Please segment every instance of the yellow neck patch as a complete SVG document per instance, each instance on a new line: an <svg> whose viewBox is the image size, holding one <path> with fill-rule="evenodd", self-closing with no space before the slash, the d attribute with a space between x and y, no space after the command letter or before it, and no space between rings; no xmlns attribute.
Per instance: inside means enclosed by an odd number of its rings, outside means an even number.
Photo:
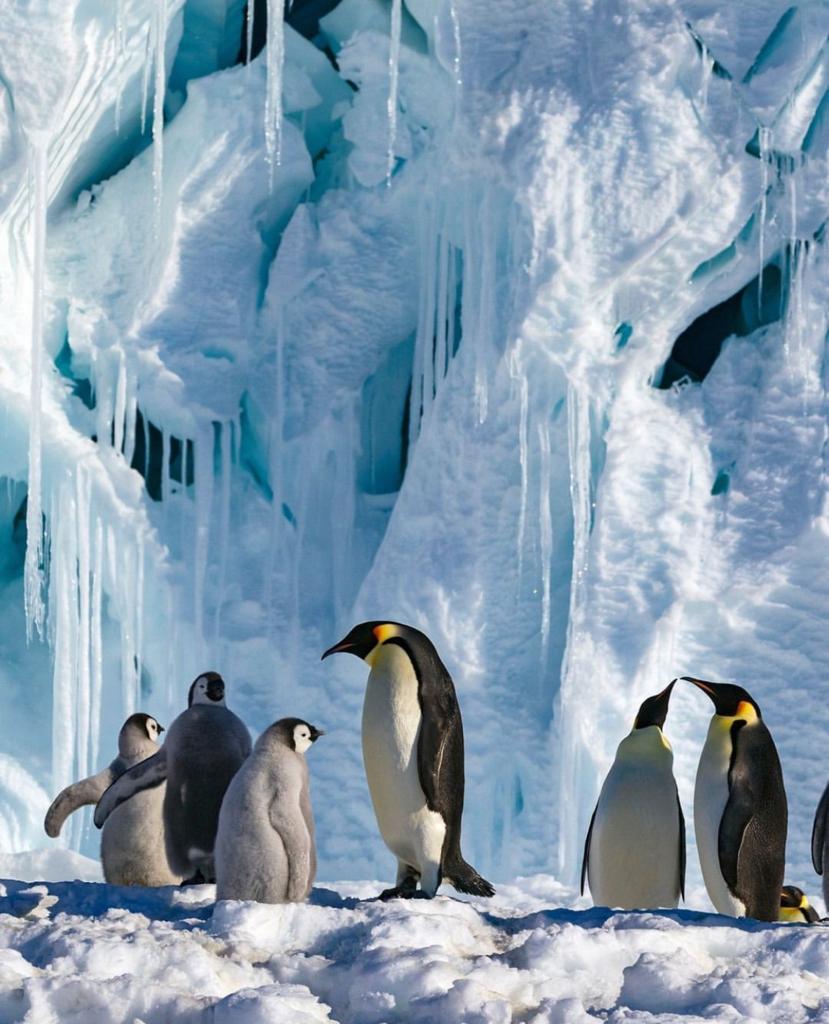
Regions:
<svg viewBox="0 0 829 1024"><path fill-rule="evenodd" d="M383 645L389 638L399 635L399 627L392 624L381 624L373 628L373 633L377 639L377 643L367 655L364 660L373 667L377 656Z"/></svg>

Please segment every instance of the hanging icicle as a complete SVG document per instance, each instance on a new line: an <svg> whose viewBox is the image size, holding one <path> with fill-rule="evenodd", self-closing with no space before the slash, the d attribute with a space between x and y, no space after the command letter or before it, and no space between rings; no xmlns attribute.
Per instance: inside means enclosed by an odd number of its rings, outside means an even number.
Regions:
<svg viewBox="0 0 829 1024"><path fill-rule="evenodd" d="M390 37L389 64L389 91L387 103L388 121L388 139L386 181L387 187L390 187L395 161L395 150L397 127L399 70L400 47L402 23L402 0L392 0Z"/></svg>
<svg viewBox="0 0 829 1024"><path fill-rule="evenodd" d="M153 223L154 238L158 238L160 232L163 177L163 143L164 109L166 82L166 60L167 8L166 0L156 0L154 12L155 20L154 35L155 53L154 60L155 70L152 136L153 142Z"/></svg>
<svg viewBox="0 0 829 1024"><path fill-rule="evenodd" d="M120 134L124 73L125 41L126 37L125 26L125 0L116 0L115 31L115 58L119 68L117 92L115 108L115 134Z"/></svg>
<svg viewBox="0 0 829 1024"><path fill-rule="evenodd" d="M759 268L758 291L758 313L762 321L762 295L763 273L765 258L764 250L767 209L767 199L769 168L772 140L772 132L770 128L761 126L758 133L759 152L761 165L761 201L759 231Z"/></svg>
<svg viewBox="0 0 829 1024"><path fill-rule="evenodd" d="M30 397L27 510L26 515L27 539L24 574L24 593L27 633L27 639L31 641L34 630L42 638L45 613L42 564L44 556L42 510L42 371L45 269L46 221L48 194L48 168L47 163L48 137L47 133L36 133L30 138L29 161L32 200L31 219L33 244L32 267L32 306L30 352Z"/></svg>
<svg viewBox="0 0 829 1024"><path fill-rule="evenodd" d="M265 133L266 153L269 170L269 186L272 190L275 166L281 166L282 152L282 121L283 117L282 80L284 60L284 0L267 0L266 92L265 111Z"/></svg>
<svg viewBox="0 0 829 1024"><path fill-rule="evenodd" d="M245 63L250 64L251 60L253 45L254 22L255 12L255 0L248 0L246 7L246 58Z"/></svg>

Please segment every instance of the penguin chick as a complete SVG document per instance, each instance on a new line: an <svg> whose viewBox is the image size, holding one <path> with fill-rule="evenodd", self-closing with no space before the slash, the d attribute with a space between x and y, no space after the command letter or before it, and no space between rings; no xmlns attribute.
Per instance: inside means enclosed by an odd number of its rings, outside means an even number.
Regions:
<svg viewBox="0 0 829 1024"><path fill-rule="evenodd" d="M109 787L98 803L93 820L100 829L113 811L136 794L166 782L163 809L167 854L171 868L182 877L192 881L214 881L213 851L221 802L230 781L251 751L250 735L244 723L225 706L225 683L219 673L210 672L199 675L190 687L187 709L177 717L169 728L166 741L158 753L128 770Z"/></svg>
<svg viewBox="0 0 829 1024"><path fill-rule="evenodd" d="M157 789L143 793L127 806L119 807L106 823L101 837L101 857L105 881L117 885L139 885L151 887L178 884L182 878L171 870L166 855L162 809L164 797L164 785ZM118 757L103 771L65 788L54 800L47 812L44 824L46 833L53 838L58 836L67 817L80 807L97 803L110 785L128 769L150 757L159 750L158 739L163 728L152 716L136 712L125 721L118 735Z"/></svg>
<svg viewBox="0 0 829 1024"><path fill-rule="evenodd" d="M344 651L364 659L370 667L362 718L362 748L368 784L381 836L398 861L397 884L380 895L381 900L396 897L434 897L443 878L459 891L481 896L492 896L495 889L466 862L461 853L461 825L464 797L464 755L462 719L452 679L428 637L417 629L400 623L375 621L360 624L321 657Z"/></svg>
<svg viewBox="0 0 829 1024"><path fill-rule="evenodd" d="M302 902L310 894L316 871L315 832L310 800L308 773L305 753L323 732L301 719L285 718L271 725L259 738L250 756L235 775L225 794L220 811L215 849L217 899L252 900L264 903Z"/></svg>
<svg viewBox="0 0 829 1024"><path fill-rule="evenodd" d="M715 709L701 755L696 778L694 802L695 831L703 877L710 899L719 913L771 921L778 919L785 861L787 825L787 803L779 757L770 733L762 719L760 709L748 692L739 686L682 677L709 696Z"/></svg>
<svg viewBox="0 0 829 1024"><path fill-rule="evenodd" d="M685 854L685 824L673 772L673 752L662 732L675 679L660 693L645 700L640 707L631 732L619 744L614 762L604 781L586 838L581 880L581 893L587 878L595 905L633 909L677 906L680 895L684 896Z"/></svg>
<svg viewBox="0 0 829 1024"><path fill-rule="evenodd" d="M788 923L813 924L820 920L818 913L811 905L808 899L801 889L792 885L787 885L782 887L780 895L780 905L778 921Z"/></svg>

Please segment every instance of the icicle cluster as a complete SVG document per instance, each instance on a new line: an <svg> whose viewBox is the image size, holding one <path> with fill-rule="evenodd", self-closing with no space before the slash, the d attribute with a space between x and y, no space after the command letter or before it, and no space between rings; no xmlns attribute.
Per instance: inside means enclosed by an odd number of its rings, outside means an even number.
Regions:
<svg viewBox="0 0 829 1024"><path fill-rule="evenodd" d="M399 71L400 46L402 23L402 0L392 0L389 60L389 91L387 103L388 123L388 137L386 183L390 187L395 161L395 149L397 129Z"/></svg>
<svg viewBox="0 0 829 1024"><path fill-rule="evenodd" d="M270 183L272 188L275 167L281 165L282 153L282 124L283 114L282 81L284 58L284 0L268 0L267 4L266 91L265 114L265 123L264 127L267 159L269 167ZM249 28L252 32L252 21Z"/></svg>

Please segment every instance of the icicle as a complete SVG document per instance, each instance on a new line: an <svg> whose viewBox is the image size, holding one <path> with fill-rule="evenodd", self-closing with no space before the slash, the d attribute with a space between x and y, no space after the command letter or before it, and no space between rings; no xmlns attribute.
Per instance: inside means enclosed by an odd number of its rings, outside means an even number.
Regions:
<svg viewBox="0 0 829 1024"><path fill-rule="evenodd" d="M772 132L770 128L761 125L758 134L758 139L761 167L761 203L759 233L759 267L758 292L758 314L762 320L762 282L765 259L764 247L765 243L765 232L767 209L767 197L769 164L772 141Z"/></svg>
<svg viewBox="0 0 829 1024"><path fill-rule="evenodd" d="M124 445L124 435L126 419L127 395L127 381L126 360L123 351L118 351L118 365L114 408L113 433L113 444L116 452L122 453Z"/></svg>
<svg viewBox="0 0 829 1024"><path fill-rule="evenodd" d="M118 81L115 111L115 134L120 134L123 87L123 80L125 72L124 64L125 48L125 13L124 8L125 0L116 0L115 41L115 53L116 61L119 65Z"/></svg>
<svg viewBox="0 0 829 1024"><path fill-rule="evenodd" d="M145 564L145 541L143 532L139 532L136 544L137 573L135 599L135 624L134 628L135 644L135 663L136 707L140 702L140 688L143 660L144 612Z"/></svg>
<svg viewBox="0 0 829 1024"><path fill-rule="evenodd" d="M434 351L434 389L436 395L446 373L447 361L447 339L449 308L449 285L448 276L449 272L450 244L440 235L437 240L438 246L438 266L437 270L438 278Z"/></svg>
<svg viewBox="0 0 829 1024"><path fill-rule="evenodd" d="M89 773L89 759L91 707L90 644L91 640L90 613L90 583L91 575L90 552L90 506L91 484L88 474L84 470L83 464L78 464L75 476L77 571L78 579L78 637L75 675L77 692L76 769L78 777L86 777Z"/></svg>
<svg viewBox="0 0 829 1024"><path fill-rule="evenodd" d="M519 421L519 457L521 473L521 492L517 541L518 553L518 578L520 583L523 567L523 557L526 527L526 517L528 494L529 469L528 464L528 429L529 407L529 390L527 377L525 373L519 371L518 379L519 385L520 410Z"/></svg>
<svg viewBox="0 0 829 1024"><path fill-rule="evenodd" d="M77 736L80 723L76 675L78 635L78 559L76 518L77 512L75 497L68 483L64 482L60 486L59 503L60 513L57 518L54 545L55 577L56 587L52 597L56 605L54 655L52 716L52 762L53 786L56 793L74 779L77 768L75 761ZM80 836L80 818L77 823L73 822L70 832L72 846L77 846Z"/></svg>
<svg viewBox="0 0 829 1024"><path fill-rule="evenodd" d="M283 112L282 89L282 78L284 59L284 0L267 0L267 40L266 69L267 75L265 113L265 132L266 152L269 169L269 186L273 188L274 167L281 165L282 151L282 124Z"/></svg>
<svg viewBox="0 0 829 1024"><path fill-rule="evenodd" d="M135 384L131 377L128 377L127 386L126 415L126 423L123 452L127 465L131 465L135 454L136 432L136 426L138 409L137 394Z"/></svg>
<svg viewBox="0 0 829 1024"><path fill-rule="evenodd" d="M220 515L219 585L216 601L214 625L214 644L218 646L221 628L221 618L227 574L228 552L230 537L231 481L233 460L232 453L231 421L224 421L220 427L220 496L221 500ZM275 513L281 517L281 509Z"/></svg>
<svg viewBox="0 0 829 1024"><path fill-rule="evenodd" d="M571 383L567 391L568 441L570 488L573 523L573 551L567 636L562 677L559 716L562 731L559 755L561 759L559 813L559 873L561 877L574 877L577 863L580 803L578 797L580 786L582 749L578 736L580 718L572 704L578 700L583 684L580 674L588 638L584 626L586 611L584 595L590 523L590 425L588 399Z"/></svg>
<svg viewBox="0 0 829 1024"><path fill-rule="evenodd" d="M437 211L433 202L423 219L420 249L420 272L419 276L420 298L420 308L418 320L418 329L419 339L416 343L420 364L416 364L415 375L419 375L421 383L420 388L422 407L421 417L424 421L429 413L434 395L435 355L436 279L437 279L436 246L439 240L437 229Z"/></svg>
<svg viewBox="0 0 829 1024"><path fill-rule="evenodd" d="M90 761L93 767L97 766L100 747L100 732L103 679L102 610L103 536L103 528L100 519L96 518L95 527L94 552L91 586L91 636L90 640L91 662L91 671L90 704L91 710L90 733Z"/></svg>
<svg viewBox="0 0 829 1024"><path fill-rule="evenodd" d="M163 178L163 143L164 109L166 82L166 63L167 5L166 0L156 0L154 40L155 44L155 70L152 136L153 142L153 224L154 238L158 238L161 225L161 213Z"/></svg>
<svg viewBox="0 0 829 1024"><path fill-rule="evenodd" d="M172 494L171 488L170 465L170 432L162 427L162 460L160 476L160 491L162 504L165 505L169 502ZM182 440L186 451L186 439ZM184 453L182 456L182 463L184 463ZM149 446L147 450L149 454Z"/></svg>
<svg viewBox="0 0 829 1024"><path fill-rule="evenodd" d="M488 392L487 373L491 356L491 340L496 312L494 291L496 286L495 249L496 244L490 190L486 189L480 211L480 281L477 294L478 305L475 341L475 397L478 419L481 424L486 420L488 412Z"/></svg>
<svg viewBox="0 0 829 1024"><path fill-rule="evenodd" d="M551 569L553 549L553 530L551 506L551 448L548 422L538 423L540 463L539 496L539 539L541 570L542 598L541 633L541 661L539 677L541 690L543 692L549 649L551 609ZM522 467L522 490L524 472Z"/></svg>
<svg viewBox="0 0 829 1024"><path fill-rule="evenodd" d="M462 74L462 58L461 35L460 21L455 0L450 0L449 7L450 18L452 22L454 49L453 64L453 71L454 79L457 91L460 92L463 83Z"/></svg>
<svg viewBox="0 0 829 1024"><path fill-rule="evenodd" d="M150 17L147 27L146 47L142 78L142 93L140 127L140 132L143 137L146 127L146 116L148 103L150 74L153 50L153 35L155 23L155 11Z"/></svg>
<svg viewBox="0 0 829 1024"><path fill-rule="evenodd" d="M248 0L246 7L246 59L245 63L250 64L253 46L254 21L255 11L255 0Z"/></svg>
<svg viewBox="0 0 829 1024"><path fill-rule="evenodd" d="M714 62L709 52L705 43L701 43L701 50L702 72L700 86L700 103L703 114L707 109L709 88Z"/></svg>
<svg viewBox="0 0 829 1024"><path fill-rule="evenodd" d="M454 355L456 343L456 309L458 298L458 263L461 257L460 252L451 245L449 251L450 256L448 284L447 329L446 350L447 354L446 359L445 374Z"/></svg>
<svg viewBox="0 0 829 1024"><path fill-rule="evenodd" d="M204 634L203 628L205 584L210 548L210 523L213 494L213 427L210 423L199 432L195 442L195 510L196 524L195 535L194 580L193 596L194 600L194 623L197 643L203 648Z"/></svg>
<svg viewBox="0 0 829 1024"><path fill-rule="evenodd" d="M392 0L390 37L389 66L389 91L387 103L388 121L388 145L387 156L386 185L390 187L395 161L395 148L397 128L398 91L399 77L399 63L402 20L402 0Z"/></svg>
<svg viewBox="0 0 829 1024"><path fill-rule="evenodd" d="M136 592L137 559L135 545L122 543L117 546L121 557L116 579L116 600L120 626L122 702L122 709L124 718L138 709L138 700L136 670L134 619L134 600Z"/></svg>
<svg viewBox="0 0 829 1024"><path fill-rule="evenodd" d="M24 594L27 634L27 640L31 641L34 629L42 638L45 610L44 606L42 565L43 557L42 493L42 370L46 227L48 174L47 161L48 137L45 133L36 133L30 140L30 170L33 186L32 231L33 239L32 290L32 320L30 344L30 394L27 511L26 515L27 537L24 574Z"/></svg>

